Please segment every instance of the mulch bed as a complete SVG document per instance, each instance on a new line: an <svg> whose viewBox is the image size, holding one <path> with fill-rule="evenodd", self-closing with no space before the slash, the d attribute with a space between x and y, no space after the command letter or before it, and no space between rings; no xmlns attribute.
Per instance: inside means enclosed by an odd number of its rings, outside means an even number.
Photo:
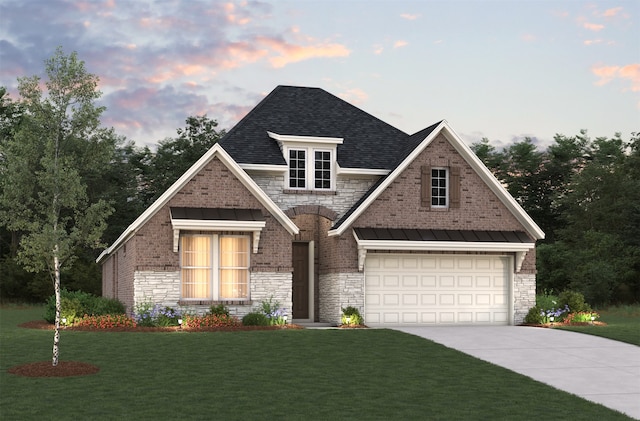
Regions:
<svg viewBox="0 0 640 421"><path fill-rule="evenodd" d="M40 361L42 362L37 362L25 364L8 369L8 372L19 376L32 377L65 377L89 375L99 372L100 368L94 365L82 362L68 361L59 361L57 366L53 366L51 361Z"/></svg>
<svg viewBox="0 0 640 421"><path fill-rule="evenodd" d="M53 366L51 360L25 364L8 369L9 373L21 376L32 377L64 377L90 375L99 372L99 367L87 363L71 361L59 361L57 366ZM99 329L84 327L62 327L61 330L86 331L123 332L168 332L175 331L196 332L235 331L273 330L290 329L303 329L303 327L294 324L290 324L285 327L279 326L245 326L223 327L211 327L195 329L191 329L176 327L146 327L124 328ZM46 330L54 330L55 326L44 320L36 320L20 324L19 327L24 328Z"/></svg>
<svg viewBox="0 0 640 421"><path fill-rule="evenodd" d="M530 324L524 323L520 326L536 327L547 328L551 328L567 326L607 326L606 322L594 321L592 322L578 322L566 323L562 322L551 324Z"/></svg>
<svg viewBox="0 0 640 421"><path fill-rule="evenodd" d="M189 328L176 326L164 327L121 327L106 329L100 329L89 327L83 327L73 326L61 327L61 330L84 331L119 332L171 332L175 331L196 332L240 331L271 330L294 329L303 329L303 327L295 324L288 324L284 326L244 326L240 325L236 326L218 327ZM55 326L44 320L37 320L28 322L18 325L18 327L25 328L47 330L54 330Z"/></svg>

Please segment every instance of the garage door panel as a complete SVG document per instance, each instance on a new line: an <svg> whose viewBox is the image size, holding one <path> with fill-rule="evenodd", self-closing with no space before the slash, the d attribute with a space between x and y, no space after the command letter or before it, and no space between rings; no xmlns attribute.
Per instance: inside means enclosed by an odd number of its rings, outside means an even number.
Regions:
<svg viewBox="0 0 640 421"><path fill-rule="evenodd" d="M381 257L372 253L367 258L365 265L365 322L373 324L506 324L509 320L509 258L502 256L474 256L462 255L456 256L387 254Z"/></svg>
<svg viewBox="0 0 640 421"><path fill-rule="evenodd" d="M417 306L418 304L418 295L416 294L412 294L408 293L402 295L402 302L403 306Z"/></svg>
<svg viewBox="0 0 640 421"><path fill-rule="evenodd" d="M392 288L397 287L401 284L400 283L399 279L401 278L397 275L385 275L383 279L383 286L387 288Z"/></svg>
<svg viewBox="0 0 640 421"><path fill-rule="evenodd" d="M435 294L421 294L421 304L424 306L435 306L437 302L437 295Z"/></svg>
<svg viewBox="0 0 640 421"><path fill-rule="evenodd" d="M425 275L421 276L421 284L423 288L435 288L437 285L437 278L435 275L427 276L429 275Z"/></svg>
<svg viewBox="0 0 640 421"><path fill-rule="evenodd" d="M384 294L383 297L383 304L386 306L397 306L399 303L399 294Z"/></svg>
<svg viewBox="0 0 640 421"><path fill-rule="evenodd" d="M439 284L441 288L449 288L454 287L455 283L455 277L453 276L444 276L444 275L439 277Z"/></svg>

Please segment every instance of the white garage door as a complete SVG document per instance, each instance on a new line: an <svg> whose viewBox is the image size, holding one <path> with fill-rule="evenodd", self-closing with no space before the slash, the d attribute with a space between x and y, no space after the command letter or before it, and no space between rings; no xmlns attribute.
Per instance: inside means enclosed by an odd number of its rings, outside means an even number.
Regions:
<svg viewBox="0 0 640 421"><path fill-rule="evenodd" d="M365 323L372 325L380 324L389 325L484 324L509 324L509 310L510 258L505 256L453 255L419 255L381 254L369 253L366 258L365 269Z"/></svg>

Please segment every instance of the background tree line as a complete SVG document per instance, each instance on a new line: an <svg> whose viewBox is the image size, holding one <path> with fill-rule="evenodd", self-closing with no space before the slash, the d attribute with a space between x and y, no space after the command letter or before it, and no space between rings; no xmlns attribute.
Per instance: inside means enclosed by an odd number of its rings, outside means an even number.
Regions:
<svg viewBox="0 0 640 421"><path fill-rule="evenodd" d="M545 232L547 237L537 245L538 292L550 290L557 292L569 289L581 292L591 305L604 305L612 303L631 303L640 301L640 133L633 133L631 139L625 140L618 134L611 138L590 139L584 130L574 137L556 135L552 144L545 151L539 151L528 137L498 151L485 139L472 145L472 149Z"/></svg>
<svg viewBox="0 0 640 421"><path fill-rule="evenodd" d="M75 217L100 204L102 213L84 224L87 229L104 224L100 241L70 242L69 259L63 267L63 288L101 294L101 269L94 261L102 246L113 242L136 217L157 198L226 132L218 129L216 121L205 116L189 116L175 137L168 137L160 141L155 151L135 143L100 125L100 116L104 109L95 105L101 94L96 88L98 78L86 72L74 53L66 57L60 48L54 57L46 62L49 79L46 90L40 90L37 78L19 78L19 99L10 98L5 88L0 86L0 301L44 302L54 291L48 271L28 272L36 268L25 265L24 251L31 234L37 230L33 220L49 222L46 204L53 200L45 195L60 179L65 186L75 186L67 204L59 209L56 216L71 238L83 222ZM560 291L570 289L582 292L592 305L640 302L640 134L635 134L627 141L618 134L611 138L590 139L583 131L574 137L558 135L546 150L540 152L528 137L498 151L486 138L471 146L474 151L546 233L546 239L538 244L538 289ZM64 157L58 173L49 171L56 156ZM55 114L53 106L65 98L67 102Z"/></svg>

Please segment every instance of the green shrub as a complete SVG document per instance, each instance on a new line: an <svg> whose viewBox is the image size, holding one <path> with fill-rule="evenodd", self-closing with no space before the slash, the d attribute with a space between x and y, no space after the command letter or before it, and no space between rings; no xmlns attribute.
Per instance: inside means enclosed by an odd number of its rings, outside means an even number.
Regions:
<svg viewBox="0 0 640 421"><path fill-rule="evenodd" d="M242 324L246 326L269 326L269 320L265 314L261 312L254 311L245 315L242 319Z"/></svg>
<svg viewBox="0 0 640 421"><path fill-rule="evenodd" d="M95 297L93 305L92 315L120 315L126 313L126 308L124 304L120 301L116 299L103 297Z"/></svg>
<svg viewBox="0 0 640 421"><path fill-rule="evenodd" d="M585 299L582 293L566 290L559 294L558 299L558 307L564 307L565 305L569 307L571 313L586 312L592 311L589 305L585 303Z"/></svg>
<svg viewBox="0 0 640 421"><path fill-rule="evenodd" d="M347 307L342 309L342 324L347 325L359 325L363 324L363 319L358 309L352 306Z"/></svg>
<svg viewBox="0 0 640 421"><path fill-rule="evenodd" d="M85 315L94 316L113 314L125 314L125 307L119 300L99 297L92 294L80 291L69 291L63 288L61 291L61 318L67 318L67 324L71 324L75 320L80 318ZM48 298L45 308L44 319L50 323L55 323L55 294Z"/></svg>
<svg viewBox="0 0 640 421"><path fill-rule="evenodd" d="M553 290L547 290L545 289L542 294L536 295L536 304L537 308L541 311L546 311L561 307L559 304L558 296L553 294Z"/></svg>
<svg viewBox="0 0 640 421"><path fill-rule="evenodd" d="M533 306L529 311L525 317L524 322L526 324L543 324L544 322L543 310L542 310L537 306Z"/></svg>
<svg viewBox="0 0 640 421"><path fill-rule="evenodd" d="M222 316L229 316L229 311L227 307L223 304L219 304L217 305L213 305L210 307L209 314L213 315Z"/></svg>

